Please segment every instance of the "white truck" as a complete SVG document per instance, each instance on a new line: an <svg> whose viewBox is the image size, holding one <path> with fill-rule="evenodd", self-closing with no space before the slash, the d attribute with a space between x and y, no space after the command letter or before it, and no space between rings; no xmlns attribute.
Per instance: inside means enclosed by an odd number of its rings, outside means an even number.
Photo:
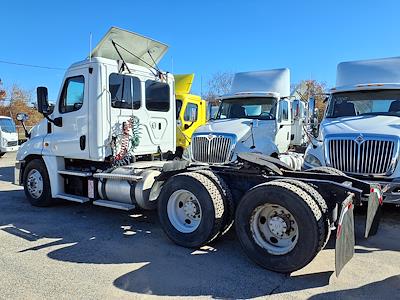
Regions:
<svg viewBox="0 0 400 300"><path fill-rule="evenodd" d="M336 87L331 89L325 114L319 128L319 135L307 149L305 157L304 168L309 168L329 166L355 177L385 186L384 202L400 204L400 166L399 162L400 146L400 57L379 59L347 62L340 63L337 68L337 74Z"/></svg>
<svg viewBox="0 0 400 300"><path fill-rule="evenodd" d="M1 157L8 152L12 152L17 151L19 147L18 144L18 136L15 124L12 118L4 116L0 116L0 157Z"/></svg>
<svg viewBox="0 0 400 300"><path fill-rule="evenodd" d="M286 162L298 169L302 166L302 158L298 155L290 155L295 159L289 159L288 155L281 155L287 152L290 146L300 146L305 144L306 140L304 129L306 122L306 108L304 102L290 97L290 71L286 68L262 71L243 72L235 74L230 93L220 97L220 106L216 117L197 129L193 136L189 153L185 156L189 156L191 161L199 163L220 164L235 161L238 153L243 152L259 153L277 158L280 157Z"/></svg>
<svg viewBox="0 0 400 300"><path fill-rule="evenodd" d="M24 186L25 197L35 206L50 206L58 199L128 210L136 208L149 209L157 208L161 226L170 239L181 246L196 248L215 240L229 230L234 220L238 238L246 254L257 263L270 270L287 273L301 268L310 262L323 247L334 225L342 228L338 233L336 264L338 273L354 252L354 228L352 204L358 204L366 197L370 199L371 212L367 225L367 236L373 220L379 194L379 187L371 192L371 185L353 178L314 172L295 172L276 159L255 153L238 153L236 162L217 166L190 163L184 160L167 162L161 160L163 153L175 150L176 113L173 75L158 70L157 63L168 48L165 44L113 27L93 51L89 59L74 64L67 70L54 109L49 109L46 87L37 88L38 109L46 117L27 134L29 138L18 151L15 169L15 182ZM23 122L25 116L21 113L17 118Z"/></svg>

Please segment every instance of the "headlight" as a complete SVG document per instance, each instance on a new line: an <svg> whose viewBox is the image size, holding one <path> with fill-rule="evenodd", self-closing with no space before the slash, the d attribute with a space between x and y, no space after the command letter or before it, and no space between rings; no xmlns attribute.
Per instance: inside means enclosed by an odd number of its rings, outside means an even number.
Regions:
<svg viewBox="0 0 400 300"><path fill-rule="evenodd" d="M322 164L319 159L315 156L311 154L307 154L305 157L305 162L313 166L317 167L322 166Z"/></svg>
<svg viewBox="0 0 400 300"><path fill-rule="evenodd" d="M7 145L8 141L4 138L1 138L1 145L3 145L3 147L7 147Z"/></svg>

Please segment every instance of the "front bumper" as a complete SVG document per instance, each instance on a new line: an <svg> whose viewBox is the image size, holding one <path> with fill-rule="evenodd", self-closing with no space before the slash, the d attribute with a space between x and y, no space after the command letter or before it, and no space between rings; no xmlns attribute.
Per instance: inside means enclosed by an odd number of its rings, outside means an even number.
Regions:
<svg viewBox="0 0 400 300"><path fill-rule="evenodd" d="M5 151L5 153L8 152L14 152L18 150L19 148L19 146L12 146L10 147L0 147L0 152L4 153Z"/></svg>
<svg viewBox="0 0 400 300"><path fill-rule="evenodd" d="M16 185L20 185L22 184L22 180L21 175L22 177L22 172L21 172L24 162L22 161L20 162L16 162L14 170L14 184Z"/></svg>

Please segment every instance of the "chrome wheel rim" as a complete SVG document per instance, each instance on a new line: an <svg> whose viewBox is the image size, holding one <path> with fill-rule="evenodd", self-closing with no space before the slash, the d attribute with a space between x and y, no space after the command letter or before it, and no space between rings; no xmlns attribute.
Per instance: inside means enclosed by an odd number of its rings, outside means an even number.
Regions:
<svg viewBox="0 0 400 300"><path fill-rule="evenodd" d="M194 194L186 190L181 189L174 192L169 198L167 206L167 213L169 220L175 229L183 233L191 233L195 231L199 226L201 222L202 216L202 212L200 204L198 200Z"/></svg>
<svg viewBox="0 0 400 300"><path fill-rule="evenodd" d="M279 205L267 203L254 209L250 221L250 227L253 238L258 245L266 250L271 254L276 255L283 255L289 253L296 246L298 239L298 226L296 221L292 214L285 208Z"/></svg>
<svg viewBox="0 0 400 300"><path fill-rule="evenodd" d="M32 198L37 199L42 195L43 191L43 180L42 176L38 170L34 169L33 169L28 173L27 180L27 189Z"/></svg>

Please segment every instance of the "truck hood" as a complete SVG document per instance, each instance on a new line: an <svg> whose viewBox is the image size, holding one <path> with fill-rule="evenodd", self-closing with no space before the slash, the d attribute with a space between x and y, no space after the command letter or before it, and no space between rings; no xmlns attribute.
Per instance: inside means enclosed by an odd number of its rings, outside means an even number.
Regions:
<svg viewBox="0 0 400 300"><path fill-rule="evenodd" d="M195 131L194 135L201 134L216 134L218 133L235 135L238 141L244 140L251 136L251 125L253 122L253 132L255 141L262 140L266 138L275 136L276 128L276 122L271 120L265 121L249 119L222 119L220 120L216 120L210 121L206 124L200 127Z"/></svg>
<svg viewBox="0 0 400 300"><path fill-rule="evenodd" d="M252 120L248 119L223 119L217 120L210 121L206 124L198 128L195 132L195 134L214 134L219 133L232 134L236 136L238 141L250 134L250 126Z"/></svg>
<svg viewBox="0 0 400 300"><path fill-rule="evenodd" d="M330 135L338 135L355 134L392 135L399 136L400 130L400 117L392 116L372 116L367 116L346 117L338 118L331 118L325 119L321 124L321 132L323 137Z"/></svg>

